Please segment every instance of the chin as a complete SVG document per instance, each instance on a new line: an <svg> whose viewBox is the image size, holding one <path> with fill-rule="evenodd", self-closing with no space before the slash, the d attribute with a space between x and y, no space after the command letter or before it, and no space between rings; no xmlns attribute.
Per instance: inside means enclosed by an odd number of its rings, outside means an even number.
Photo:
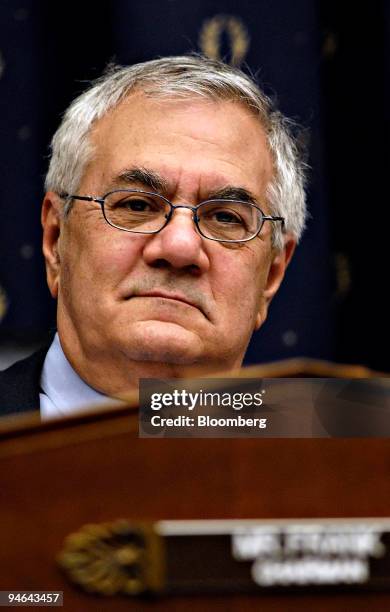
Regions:
<svg viewBox="0 0 390 612"><path fill-rule="evenodd" d="M192 365L197 363L201 359L204 354L204 346L200 337L193 331L187 329L178 324L155 321L144 321L131 326L131 333L124 347L124 351L130 359L137 361L156 362L177 365ZM122 345L125 339L122 335L121 341Z"/></svg>

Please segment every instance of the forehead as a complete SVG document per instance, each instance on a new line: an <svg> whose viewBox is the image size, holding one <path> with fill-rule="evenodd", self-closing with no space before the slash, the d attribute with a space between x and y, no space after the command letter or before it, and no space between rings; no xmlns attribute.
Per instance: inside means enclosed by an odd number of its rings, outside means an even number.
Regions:
<svg viewBox="0 0 390 612"><path fill-rule="evenodd" d="M199 192L221 188L227 184L243 187L261 196L272 176L273 166L264 129L258 119L246 108L237 102L196 99L167 99L149 98L140 92L131 95L95 124L91 133L94 156L84 177L89 184L97 189L109 185L129 167L148 167L162 175L172 191L180 189L184 191L195 189Z"/></svg>

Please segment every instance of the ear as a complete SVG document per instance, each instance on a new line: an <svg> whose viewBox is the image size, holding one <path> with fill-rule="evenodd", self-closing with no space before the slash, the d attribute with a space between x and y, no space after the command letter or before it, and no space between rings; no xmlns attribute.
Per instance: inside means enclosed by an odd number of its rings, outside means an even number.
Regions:
<svg viewBox="0 0 390 612"><path fill-rule="evenodd" d="M59 249L59 243L61 231L61 210L58 196L52 192L47 192L43 201L41 215L41 221L43 229L43 252L45 259L47 281L50 292L53 298L57 298L60 273L60 265L61 263Z"/></svg>
<svg viewBox="0 0 390 612"><path fill-rule="evenodd" d="M285 240L283 250L273 250L268 275L259 310L256 319L255 329L258 330L267 317L268 308L269 304L279 288L284 276L287 267L294 253L296 245L296 240L288 233L284 238Z"/></svg>

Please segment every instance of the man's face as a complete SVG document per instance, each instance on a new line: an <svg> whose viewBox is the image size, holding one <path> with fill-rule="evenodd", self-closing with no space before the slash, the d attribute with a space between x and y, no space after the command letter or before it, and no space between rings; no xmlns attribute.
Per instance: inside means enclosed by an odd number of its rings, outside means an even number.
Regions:
<svg viewBox="0 0 390 612"><path fill-rule="evenodd" d="M271 223L266 221L259 236L246 243L231 246L203 238L197 231L190 210L181 208L175 211L169 224L159 234L149 235L129 233L108 226L98 203L75 200L69 216L61 220L58 214L62 203L56 195L48 193L43 206L44 245L49 285L53 296L58 296L58 328L62 345L68 358L76 369L92 386L112 394L126 386L119 381L140 372L170 372L162 364L169 365L173 374L180 367L200 364L212 370L230 369L240 365L252 332L265 320L268 303L280 284L290 252L274 253L271 247ZM196 205L223 190L244 189L252 195L265 213L269 212L265 198L266 187L272 176L272 161L261 124L242 106L231 102L157 100L138 93L132 95L95 125L91 137L96 153L85 171L77 195L101 196L113 189L130 188L152 191L151 179L157 176L164 184L164 195L175 204ZM108 380L103 382L92 369L100 363Z"/></svg>

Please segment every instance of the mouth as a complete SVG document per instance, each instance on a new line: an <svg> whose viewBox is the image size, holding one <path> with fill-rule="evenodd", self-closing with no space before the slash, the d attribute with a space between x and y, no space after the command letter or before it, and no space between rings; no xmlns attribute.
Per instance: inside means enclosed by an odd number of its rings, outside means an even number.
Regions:
<svg viewBox="0 0 390 612"><path fill-rule="evenodd" d="M188 298L180 293L174 292L172 293L163 291L159 291L149 291L136 294L130 297L153 298L158 298L172 301L181 303L199 310L204 314L203 310L200 305L192 301Z"/></svg>

